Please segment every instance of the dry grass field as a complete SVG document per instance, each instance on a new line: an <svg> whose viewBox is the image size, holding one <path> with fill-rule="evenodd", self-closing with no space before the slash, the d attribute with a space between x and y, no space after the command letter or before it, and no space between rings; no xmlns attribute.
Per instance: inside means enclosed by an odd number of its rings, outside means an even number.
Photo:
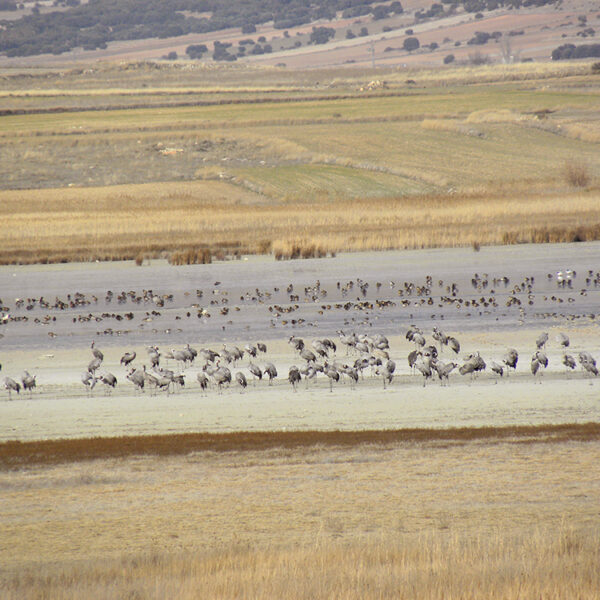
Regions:
<svg viewBox="0 0 600 600"><path fill-rule="evenodd" d="M597 239L600 222L597 211L600 168L600 128L597 109L599 81L587 63L564 65L527 64L412 71L389 70L376 73L386 85L368 92L363 88L374 74L367 71L296 72L256 67L215 67L186 71L176 66L156 69L141 65L29 73L5 70L6 87L1 96L0 158L3 168L0 197L1 263L130 258L203 250L216 254L272 252L285 257L288 245L305 248L307 253L352 250Z"/></svg>
<svg viewBox="0 0 600 600"><path fill-rule="evenodd" d="M3 598L194 598L200 596L215 598L598 598L599 578L598 480L595 467L600 457L597 426L580 426L437 432L338 434L286 434L227 436L205 443L171 436L148 442L123 439L120 457L102 454L102 442L72 442L68 463L43 460L62 447L60 441L29 445L37 457L26 466L0 472L0 526L1 594ZM2 447L3 459L19 449ZM164 455L162 447L180 450Z"/></svg>
<svg viewBox="0 0 600 600"><path fill-rule="evenodd" d="M376 250L525 242L560 242L599 239L598 191L590 190L550 195L523 190L517 198L507 194L490 195L485 193L442 197L433 195L392 198L331 198L325 195L309 200L293 198L274 201L230 183L201 181L192 183L143 185L61 190L0 192L2 210L0 263L34 263L121 259L160 256L188 248L206 248L218 256L223 254L272 252L277 256L290 256L293 248L318 248L324 254L353 250ZM320 170L319 175L323 179L328 172ZM340 175L332 168L332 176Z"/></svg>

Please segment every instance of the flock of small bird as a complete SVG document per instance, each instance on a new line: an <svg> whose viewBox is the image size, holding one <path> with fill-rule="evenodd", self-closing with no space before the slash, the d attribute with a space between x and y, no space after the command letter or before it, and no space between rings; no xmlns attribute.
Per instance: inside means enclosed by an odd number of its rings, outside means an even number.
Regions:
<svg viewBox="0 0 600 600"><path fill-rule="evenodd" d="M266 304L270 325L298 327L311 324L301 317L289 317L304 306L315 306L320 316L326 311L340 310L345 312L344 327L365 329L372 326L380 311L396 306L418 311L421 306L451 307L468 316L476 311L486 314L516 306L522 322L526 307L535 303L535 277L529 276L512 282L508 277L474 273L470 281L473 292L469 295L462 294L458 285L427 275L421 282L395 281L370 283L361 279L337 282L334 290L326 290L319 281L303 287L292 284L267 290L253 289L240 293L240 303ZM126 369L124 377L138 390L164 391L168 393L185 386L188 367L201 365L195 378L203 393L213 387L220 392L231 384L245 390L249 380L255 384L265 377L271 385L279 374L273 362L264 362L267 352L265 343L247 343L244 348L224 346L217 351L206 348L197 350L187 344L184 348L166 350L148 345L146 362L131 351L121 356L120 365ZM303 379L308 385L319 376L326 377L330 388L341 381L348 381L352 387L367 375L381 377L384 388L393 382L397 364L390 358L389 339L383 334L349 333L339 330L337 339L321 338L306 342L293 334L288 340L298 360L288 370L288 379L294 390ZM68 316L75 323L111 319L132 321L137 315L128 305L145 305L141 326L161 317L161 310L174 301L174 294L160 294L150 289L115 292L109 290L99 296L77 292L52 300L42 297L16 298L13 310L0 300L0 325L29 320L28 312L36 323L47 324L57 322L56 313L95 306L103 301L106 306L117 304L124 308L123 312L88 313ZM421 328L411 325L406 332L406 340L415 346L406 356L412 373L423 375L423 386L436 377L446 386L454 369L461 375L473 378L487 369L498 378L518 369L519 355L515 348L508 348L501 359L485 361L478 352L463 355L462 365L457 363L461 348L459 340L434 325L429 343ZM210 292L199 289L183 294L194 299L175 320L196 316L203 319L211 317L207 307L200 305L201 300L222 315L241 310L239 305L229 307L230 293L216 280ZM91 342L92 357L80 378L89 395L99 383L110 393L118 384L117 376L104 367L104 354ZM588 351L581 351L576 356L568 353L570 341L562 332L556 339L563 353L562 362L568 373L578 366L590 377L598 374L596 361ZM561 294L560 290L573 290L577 274L573 269L566 269L547 274L547 280L559 290L555 295L548 294L541 297L544 302L558 303L575 301L573 296ZM545 331L537 338L530 363L531 372L538 382L549 363L545 349L549 336ZM31 395L36 387L36 376L25 371L19 380L4 377L4 386L10 398L24 390ZM582 286L578 293L584 297L591 290L600 287L600 271L588 270L581 279ZM594 320L596 315L541 313L542 316L559 316L569 320L586 317ZM443 348L448 348L455 360L442 360ZM338 345L347 350L343 359L336 353ZM41 318L35 314L40 310L51 311ZM245 368L238 367L246 357L249 361ZM176 363L176 370L169 369L169 361ZM394 301L384 298L386 293L396 297ZM378 294L375 299L368 295L374 291ZM327 299L337 294L337 301Z"/></svg>
<svg viewBox="0 0 600 600"><path fill-rule="evenodd" d="M265 378L271 386L279 374L275 365L268 361L259 366L258 361L267 355L266 343L247 344L242 348L225 345L218 351L207 348L197 350L188 344L180 349L160 350L158 346L146 346L148 365L132 366L137 357L136 351L122 354L120 365L126 369L125 378L140 392L146 391L171 393L186 386L187 368L197 366L196 381L203 394L212 388L222 393L223 388L235 385L242 391L247 388L249 377L254 384ZM297 360L288 370L287 379L295 392L303 379L307 386L320 375L328 380L330 392L339 381L348 381L351 389L367 376L381 378L384 390L393 381L396 370L396 362L390 358L390 340L383 334L346 333L339 329L337 340L325 337L306 342L293 334L288 341ZM404 337L414 348L407 355L408 366L414 374L423 375L423 386L437 377L442 386L449 385L450 376L455 369L462 376L469 376L471 380L488 368L498 378L517 370L520 355L515 348L508 348L499 362L492 360L488 364L478 352L465 354L461 365L454 361L443 361L441 357L446 346L456 358L462 349L458 338L445 334L437 325L432 328L430 344L420 327L411 324ZM104 354L92 341L91 348L92 356L80 378L89 396L97 384L103 384L108 394L118 385L117 375L103 368ZM562 362L568 373L576 369L578 363L586 376L598 376L598 370L595 358L587 351L579 352L577 358L567 352L571 339L564 333L559 333L555 339L563 353ZM548 366L549 360L545 350L549 339L548 332L543 332L535 341L535 349L531 357L530 370L536 381L541 382L541 375ZM9 376L4 379L4 386L11 400L13 392L20 393L21 388L31 395L36 387L36 377L25 371L19 382ZM337 355L338 345L346 350L343 360ZM168 368L169 361L175 361L177 371ZM249 362L244 368L239 367L245 356Z"/></svg>
<svg viewBox="0 0 600 600"><path fill-rule="evenodd" d="M103 324L96 335L130 335L136 330L147 332L150 326L154 333L183 333L183 320L196 319L204 324L217 321L224 331L240 319L245 308L250 305L266 305L270 327L301 328L317 325L318 318L328 312L344 312L344 327L372 326L374 314L396 310L415 312L424 307L436 312L429 317L443 319L448 309L466 317L476 314L495 314L501 317L518 310L522 321L526 310L541 301L546 308L538 316L577 318L571 310L559 313L547 308L575 304L577 295L584 296L600 287L600 271L589 270L578 278L575 270L567 269L548 274L543 295L535 290L536 278L532 276L512 280L507 276L494 276L487 273L474 273L471 277L471 290L461 290L457 283L426 276L420 281L379 281L370 283L360 278L335 283L335 288L326 289L319 280L310 285L301 286L292 284L267 289L227 290L216 280L211 288L184 291L184 306L178 305L174 293L160 293L151 289L114 291L108 290L100 294L70 293L50 300L47 296L16 298L13 306L0 300L0 326L18 323L32 323L44 329L50 338L55 338L66 325L65 318L75 324ZM156 329L160 321L174 319L179 327L169 322L162 331ZM120 328L105 325L107 321L118 323ZM310 305L317 310L301 314ZM548 284L556 288L555 292L548 292Z"/></svg>

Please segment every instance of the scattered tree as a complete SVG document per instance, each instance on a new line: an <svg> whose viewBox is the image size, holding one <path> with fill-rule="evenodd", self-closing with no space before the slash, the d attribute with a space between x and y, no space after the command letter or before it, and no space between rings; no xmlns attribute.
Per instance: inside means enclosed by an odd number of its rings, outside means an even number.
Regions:
<svg viewBox="0 0 600 600"><path fill-rule="evenodd" d="M418 49L420 47L420 43L418 39L415 37L406 37L403 43L403 47L405 51L411 52Z"/></svg>
<svg viewBox="0 0 600 600"><path fill-rule="evenodd" d="M321 26L322 27L313 27L310 37L310 42L316 44L326 44L329 40L335 36L335 29Z"/></svg>
<svg viewBox="0 0 600 600"><path fill-rule="evenodd" d="M199 59L209 50L205 44L197 44L195 45L189 45L186 49L186 53L190 59Z"/></svg>

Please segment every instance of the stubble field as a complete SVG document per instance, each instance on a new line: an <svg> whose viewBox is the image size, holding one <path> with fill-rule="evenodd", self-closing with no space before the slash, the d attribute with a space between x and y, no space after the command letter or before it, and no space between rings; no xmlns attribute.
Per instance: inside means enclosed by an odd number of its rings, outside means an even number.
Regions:
<svg viewBox="0 0 600 600"><path fill-rule="evenodd" d="M500 243L596 240L600 225L597 216L600 132L597 119L598 85L589 65L526 65L411 72L413 79L393 69L378 74L386 88L361 91L370 74L337 72L298 73L294 82L285 71L222 68L222 87L215 87L216 74L169 68L148 72L143 65L125 72L116 66L84 75L77 71L8 78L9 87L0 100L8 112L2 116L2 181L1 204L2 262L44 262L165 256L174 252L204 247L214 254L276 253L284 242L314 249L312 253ZM25 98L27 114L11 114ZM255 87L259 74L264 87Z"/></svg>

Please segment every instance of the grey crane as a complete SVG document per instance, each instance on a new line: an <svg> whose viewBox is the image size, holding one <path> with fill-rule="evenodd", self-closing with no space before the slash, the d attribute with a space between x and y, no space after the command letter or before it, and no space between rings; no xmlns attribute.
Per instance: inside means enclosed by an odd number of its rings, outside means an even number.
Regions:
<svg viewBox="0 0 600 600"><path fill-rule="evenodd" d="M102 360L100 358L96 357L89 362L87 368L88 372L93 373L95 373L101 365L102 364Z"/></svg>
<svg viewBox="0 0 600 600"><path fill-rule="evenodd" d="M104 355L102 351L95 347L95 341L92 341L91 346L92 353L94 357L98 359L102 362L104 358Z"/></svg>
<svg viewBox="0 0 600 600"><path fill-rule="evenodd" d="M9 396L9 400L12 400L11 394L13 390L16 391L18 395L20 393L21 385L12 378L8 376L4 378L4 386L7 391Z"/></svg>
<svg viewBox="0 0 600 600"><path fill-rule="evenodd" d="M185 387L185 374L180 373L182 374L174 374L172 377L172 382L175 389L175 386L179 386L181 388Z"/></svg>
<svg viewBox="0 0 600 600"><path fill-rule="evenodd" d="M377 370L377 373L382 376L383 382L383 388L386 389L386 384L391 384L393 380L394 373L396 369L396 363L392 360L387 360L384 366L382 364L382 368Z"/></svg>
<svg viewBox="0 0 600 600"><path fill-rule="evenodd" d="M369 353L370 349L369 344L365 341L360 340L356 342L355 347L356 350L364 354Z"/></svg>
<svg viewBox="0 0 600 600"><path fill-rule="evenodd" d="M258 351L264 354L268 353L267 352L267 348L266 344L261 342L257 342L257 347Z"/></svg>
<svg viewBox="0 0 600 600"><path fill-rule="evenodd" d="M186 343L186 347L185 349L187 352L191 357L190 363L193 363L196 358L197 358L198 354L198 352L195 348L191 347L189 343Z"/></svg>
<svg viewBox="0 0 600 600"><path fill-rule="evenodd" d="M135 389L144 392L145 382L144 372L141 370L132 368L127 372L126 378L131 381L134 385Z"/></svg>
<svg viewBox="0 0 600 600"><path fill-rule="evenodd" d="M449 338L448 336L448 344L452 351L454 351L456 355L460 352L460 348L461 348L459 341L454 337L450 336Z"/></svg>
<svg viewBox="0 0 600 600"><path fill-rule="evenodd" d="M128 353L124 353L120 360L120 364L126 367L130 365L130 364L136 357L136 352L126 352Z"/></svg>
<svg viewBox="0 0 600 600"><path fill-rule="evenodd" d="M210 349L206 348L207 349L202 349L200 352L203 356L206 361L209 362L215 362L216 359L220 358L220 354Z"/></svg>
<svg viewBox="0 0 600 600"><path fill-rule="evenodd" d="M531 371L535 378L537 375L541 384L541 377L543 372L541 368L547 368L548 362L549 362L547 356L541 350L537 350L532 356L531 361Z"/></svg>
<svg viewBox="0 0 600 600"><path fill-rule="evenodd" d="M414 342L417 347L424 347L426 343L426 340L424 336L420 333L415 333L412 337L413 344Z"/></svg>
<svg viewBox="0 0 600 600"><path fill-rule="evenodd" d="M291 336L288 341L296 351L300 352L304 347L305 345L303 339L299 338L294 337L296 336Z"/></svg>
<svg viewBox="0 0 600 600"><path fill-rule="evenodd" d="M248 355L254 358L257 356L257 350L256 346L250 344L246 344L244 348Z"/></svg>
<svg viewBox="0 0 600 600"><path fill-rule="evenodd" d="M220 394L222 391L222 387L232 381L231 371L227 367L223 366L219 366L212 376L217 386Z"/></svg>
<svg viewBox="0 0 600 600"><path fill-rule="evenodd" d="M148 384L154 388L156 393L159 389L164 390L169 394L171 382L171 379L162 375L158 372L147 372L144 365L144 376L145 380Z"/></svg>
<svg viewBox="0 0 600 600"><path fill-rule="evenodd" d="M581 366L585 373L596 376L598 375L598 369L596 363L596 361L590 353L586 351L582 351L579 355L579 361Z"/></svg>
<svg viewBox="0 0 600 600"><path fill-rule="evenodd" d="M503 357L503 362L507 367L507 376L508 378L509 369L513 368L513 371L516 371L519 356L517 350L513 348L509 348L506 352Z"/></svg>
<svg viewBox="0 0 600 600"><path fill-rule="evenodd" d="M314 340L311 345L316 353L323 358L326 358L328 355L328 347L320 340ZM306 347L303 351L303 353L306 349Z"/></svg>
<svg viewBox="0 0 600 600"><path fill-rule="evenodd" d="M439 343L441 353L443 345L447 345L449 340L448 336L441 330L437 326L433 326L432 338Z"/></svg>
<svg viewBox="0 0 600 600"><path fill-rule="evenodd" d="M306 383L306 387L308 390L308 385L310 380L315 379L319 371L314 364L307 364L307 366L299 369L301 375L303 375Z"/></svg>
<svg viewBox="0 0 600 600"><path fill-rule="evenodd" d="M81 376L81 380L86 388L88 395L90 395L96 384L97 380L93 372L86 370Z"/></svg>
<svg viewBox="0 0 600 600"><path fill-rule="evenodd" d="M557 342L564 348L565 348L569 347L570 343L570 341L569 337L565 334L561 332L556 337Z"/></svg>
<svg viewBox="0 0 600 600"><path fill-rule="evenodd" d="M209 381L207 376L203 372L199 372L197 375L197 379L202 391L205 393L208 386Z"/></svg>
<svg viewBox="0 0 600 600"><path fill-rule="evenodd" d="M253 376L254 386L256 383L256 379L261 380L262 378L262 370L258 366L253 363L249 363L248 368L250 372Z"/></svg>
<svg viewBox="0 0 600 600"><path fill-rule="evenodd" d="M504 370L503 366L494 361L493 360L490 364L490 370L501 377L504 375Z"/></svg>
<svg viewBox="0 0 600 600"><path fill-rule="evenodd" d="M414 341L414 337L417 333L422 335L422 330L413 324L413 325L410 326L405 335L405 338L410 342Z"/></svg>
<svg viewBox="0 0 600 600"><path fill-rule="evenodd" d="M191 353L186 350L179 350L171 349L172 357L175 359L177 363L181 363L181 368L185 368L185 367L192 357Z"/></svg>
<svg viewBox="0 0 600 600"><path fill-rule="evenodd" d="M36 377L31 375L30 375L28 371L24 371L21 378L23 389L28 391L31 398L33 390L36 386Z"/></svg>
<svg viewBox="0 0 600 600"><path fill-rule="evenodd" d="M536 345L538 350L541 350L541 348L545 348L545 346L547 342L549 337L547 332L542 332L544 333L540 334L536 340Z"/></svg>
<svg viewBox="0 0 600 600"><path fill-rule="evenodd" d="M422 355L429 358L436 359L438 358L438 351L435 345L431 345L424 347L422 350Z"/></svg>
<svg viewBox="0 0 600 600"><path fill-rule="evenodd" d="M573 356L572 356L568 354L564 354L562 361L563 364L566 368L567 374L570 370L574 370L576 367L576 362Z"/></svg>
<svg viewBox="0 0 600 600"><path fill-rule="evenodd" d="M372 344L375 349L382 350L389 350L389 340L385 335L381 334L376 334L373 339Z"/></svg>
<svg viewBox="0 0 600 600"><path fill-rule="evenodd" d="M107 386L106 388L110 393L110 390L115 388L117 383L117 379L114 374L108 372L104 372L99 375L99 381Z"/></svg>
<svg viewBox="0 0 600 600"><path fill-rule="evenodd" d="M479 372L485 370L487 366L485 362L478 352L476 354L472 354L466 357L466 361L459 369L459 374L464 375L468 374L471 376L471 380L473 380L475 375Z"/></svg>
<svg viewBox="0 0 600 600"><path fill-rule="evenodd" d="M349 354L351 348L355 346L357 340L355 332L350 335L346 335L341 329L337 331L339 337L340 343L346 346L346 354Z"/></svg>
<svg viewBox="0 0 600 600"><path fill-rule="evenodd" d="M239 348L240 347L234 346L231 352L233 356L233 360L234 364L237 364L237 360L238 361L243 359L244 351Z"/></svg>
<svg viewBox="0 0 600 600"><path fill-rule="evenodd" d="M444 363L438 360L434 365L442 386L445 380L447 386L449 384L449 376L452 371L458 366L455 362Z"/></svg>
<svg viewBox="0 0 600 600"><path fill-rule="evenodd" d="M304 360L308 362L315 362L316 360L316 355L309 349L305 347L303 347L300 352L300 357Z"/></svg>
<svg viewBox="0 0 600 600"><path fill-rule="evenodd" d="M423 359L421 356L415 363L415 369L419 371L422 375L424 379L423 380L423 387L425 387L427 380L432 377L432 371L431 360L427 358Z"/></svg>
<svg viewBox="0 0 600 600"><path fill-rule="evenodd" d="M359 376L358 371L355 367L345 366L344 365L343 372L343 373L349 377L350 381L351 389L354 389L355 384L358 382Z"/></svg>
<svg viewBox="0 0 600 600"><path fill-rule="evenodd" d="M340 375L335 366L325 363L324 368L324 374L328 377L330 386L330 393L333 389L333 381L338 382L340 378Z"/></svg>
<svg viewBox="0 0 600 600"><path fill-rule="evenodd" d="M293 364L289 369L288 376L288 380L293 388L294 392L297 392L297 385L301 380L301 375L299 369Z"/></svg>
<svg viewBox="0 0 600 600"><path fill-rule="evenodd" d="M247 380L243 372L237 372L235 376L237 383L241 386L242 390L243 391L247 386Z"/></svg>
<svg viewBox="0 0 600 600"><path fill-rule="evenodd" d="M158 347L154 346L150 346L147 348L148 356L150 361L151 367L155 367L159 365L160 361L160 354L158 350Z"/></svg>
<svg viewBox="0 0 600 600"><path fill-rule="evenodd" d="M407 358L409 367L414 373L415 369L415 365L417 361L422 354L421 352L415 349L409 353Z"/></svg>
<svg viewBox="0 0 600 600"><path fill-rule="evenodd" d="M273 379L277 377L278 374L275 365L272 363L266 363L265 367L263 371L263 374L268 375L269 379L269 385L273 385L272 384Z"/></svg>

